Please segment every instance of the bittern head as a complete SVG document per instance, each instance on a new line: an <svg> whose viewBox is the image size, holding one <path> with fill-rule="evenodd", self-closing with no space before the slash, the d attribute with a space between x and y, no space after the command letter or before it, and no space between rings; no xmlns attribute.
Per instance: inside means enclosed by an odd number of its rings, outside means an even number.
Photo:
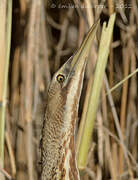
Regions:
<svg viewBox="0 0 138 180"><path fill-rule="evenodd" d="M79 177L76 165L75 157L74 138L74 132L79 102L83 82L83 78L86 64L87 55L88 56L92 41L94 38L99 22L97 22L90 30L87 35L81 46L77 52L55 73L50 84L48 92L47 101L47 105L44 124L43 123L42 138L42 180L50 180L54 179L61 180L65 179L66 180L72 179L73 180L78 180Z"/></svg>
<svg viewBox="0 0 138 180"><path fill-rule="evenodd" d="M90 50L91 44L95 36L99 22L99 21L91 28L82 44L77 52L71 57L69 59L54 75L50 84L50 86L48 92L48 96L49 100L51 99L55 99L60 94L64 96L64 99L70 98L70 103L73 99L79 99L83 82L83 78L88 55Z"/></svg>

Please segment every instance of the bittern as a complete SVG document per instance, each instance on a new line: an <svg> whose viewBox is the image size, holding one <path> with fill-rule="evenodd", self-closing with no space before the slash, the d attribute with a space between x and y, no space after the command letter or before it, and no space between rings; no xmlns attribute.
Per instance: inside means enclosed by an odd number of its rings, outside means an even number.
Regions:
<svg viewBox="0 0 138 180"><path fill-rule="evenodd" d="M45 116L43 124L42 133L42 145L41 149L42 167L41 180L80 180L78 169L77 168L75 150L75 142L74 138L75 134L75 129L78 110L79 103L83 82L84 73L87 60L86 60L90 50L91 44L95 36L99 22L98 22L92 26L83 42L80 47L78 51L55 73L50 84L49 89L47 95L47 102Z"/></svg>

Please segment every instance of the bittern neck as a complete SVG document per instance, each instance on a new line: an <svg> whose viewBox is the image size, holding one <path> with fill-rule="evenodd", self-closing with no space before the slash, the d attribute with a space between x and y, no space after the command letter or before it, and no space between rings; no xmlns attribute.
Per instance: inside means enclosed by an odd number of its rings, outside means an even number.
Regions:
<svg viewBox="0 0 138 180"><path fill-rule="evenodd" d="M60 94L57 97L56 104L53 102L48 103L46 110L45 120L42 135L42 175L41 179L44 180L71 180L79 180L79 175L78 170L76 164L75 147L74 142L74 138L75 126L77 117L78 103L78 98L73 99L73 94L71 95L66 96L66 97ZM53 106L53 112L51 112L51 107L49 106ZM68 93L64 91L67 95Z"/></svg>

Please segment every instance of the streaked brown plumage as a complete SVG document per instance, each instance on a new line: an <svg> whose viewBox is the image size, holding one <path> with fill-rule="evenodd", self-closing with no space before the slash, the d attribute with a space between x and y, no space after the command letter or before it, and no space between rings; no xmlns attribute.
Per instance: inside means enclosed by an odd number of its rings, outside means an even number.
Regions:
<svg viewBox="0 0 138 180"><path fill-rule="evenodd" d="M85 60L88 55L91 44L96 32L99 23L96 23L90 30L80 48L75 55L70 58L54 75L49 88L47 98L47 104L44 122L42 132L42 169L41 180L79 180L79 174L76 163L75 151L74 140L74 135L75 127L77 116L79 102L83 81L84 72L85 70L86 60Z"/></svg>

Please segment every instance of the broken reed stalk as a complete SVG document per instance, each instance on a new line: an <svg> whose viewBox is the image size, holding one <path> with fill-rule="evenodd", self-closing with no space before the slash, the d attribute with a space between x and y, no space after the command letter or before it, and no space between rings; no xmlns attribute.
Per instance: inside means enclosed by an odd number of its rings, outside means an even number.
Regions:
<svg viewBox="0 0 138 180"><path fill-rule="evenodd" d="M0 4L0 20L1 18L0 25L0 66L1 64L0 69L0 166L3 167L4 165L4 137L5 119L6 104L7 86L8 77L9 61L10 47L11 39L11 31L12 13L12 1L8 1L8 3L4 0L2 0ZM7 15L5 14L7 13ZM7 9L7 12L6 11Z"/></svg>
<svg viewBox="0 0 138 180"><path fill-rule="evenodd" d="M99 98L103 81L103 80L105 69L106 66L109 53L109 49L112 35L114 24L115 18L115 14L111 15L107 28L106 25L106 23L103 24L103 26L100 44L98 55L98 58L95 73L93 84L89 101L89 104L86 117L86 121L83 134L82 139L79 150L78 157L78 166L80 170L85 168L86 166L87 161L87 157L91 141L91 137L94 125L95 117L96 117L96 113L98 106Z"/></svg>

